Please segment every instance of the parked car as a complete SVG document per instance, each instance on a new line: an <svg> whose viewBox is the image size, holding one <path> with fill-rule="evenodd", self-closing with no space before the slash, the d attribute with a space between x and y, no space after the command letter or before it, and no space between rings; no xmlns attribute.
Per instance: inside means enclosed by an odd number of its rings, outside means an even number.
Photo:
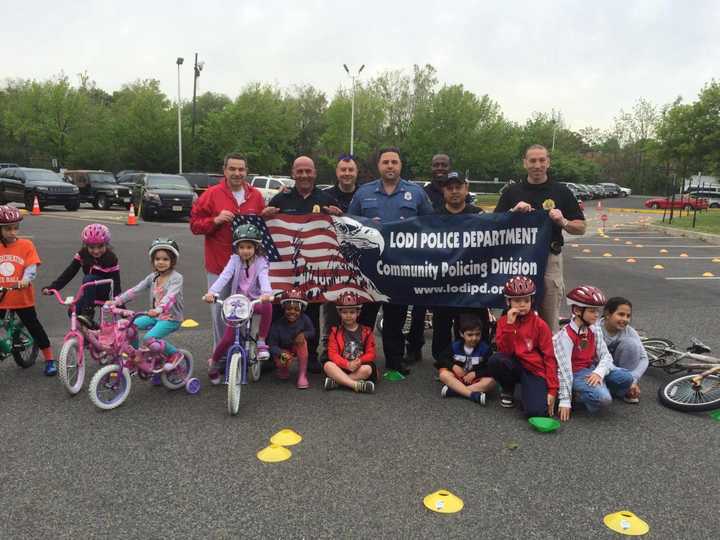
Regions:
<svg viewBox="0 0 720 540"><path fill-rule="evenodd" d="M0 170L7 168L15 168L19 167L19 165L15 163L5 162L0 162Z"/></svg>
<svg viewBox="0 0 720 540"><path fill-rule="evenodd" d="M121 170L116 173L115 176L118 180L122 177L127 175L144 172L145 171L135 170Z"/></svg>
<svg viewBox="0 0 720 540"><path fill-rule="evenodd" d="M684 193L687 194L692 194L698 196L705 196L703 195L699 195L699 192L710 194L716 197L720 197L720 186L714 185L707 185L703 186L692 186L685 188Z"/></svg>
<svg viewBox="0 0 720 540"><path fill-rule="evenodd" d="M644 206L648 208L657 209L667 209L671 208L678 209L687 209L685 210L696 209L702 210L708 208L708 200L685 195L678 195L673 202L672 198L667 197L661 198L652 198L645 201Z"/></svg>
<svg viewBox="0 0 720 540"><path fill-rule="evenodd" d="M187 179L182 176L174 174L148 173L138 173L129 175L125 175L123 183L131 187L131 201L134 205L136 214L140 215L144 220L149 221L157 217L171 217L182 218L189 217L192 205L198 198Z"/></svg>
<svg viewBox="0 0 720 540"><path fill-rule="evenodd" d="M250 180L250 184L260 190L266 203L276 194L285 189L291 189L295 184L293 179L285 177L255 176Z"/></svg>
<svg viewBox="0 0 720 540"><path fill-rule="evenodd" d="M633 189L620 186L619 186L622 193L621 194L622 197L626 197L632 194L632 190Z"/></svg>
<svg viewBox="0 0 720 540"><path fill-rule="evenodd" d="M25 204L26 209L31 210L36 196L41 209L53 205L61 205L70 211L75 211L80 207L79 192L77 187L67 182L58 174L50 170L24 167L12 167L0 170L0 203L5 204L9 202L21 202Z"/></svg>
<svg viewBox="0 0 720 540"><path fill-rule="evenodd" d="M620 186L614 183L603 182L603 183L598 184L603 187L610 197L619 197L622 195L622 191L620 188Z"/></svg>
<svg viewBox="0 0 720 540"><path fill-rule="evenodd" d="M590 200L596 197L594 192L587 185L583 184L574 184L576 188L580 191L580 195L583 200Z"/></svg>
<svg viewBox="0 0 720 540"><path fill-rule="evenodd" d="M707 203L708 201L709 208L720 208L720 194L717 195L712 197L707 198Z"/></svg>
<svg viewBox="0 0 720 540"><path fill-rule="evenodd" d="M130 191L128 187L120 185L112 173L98 170L66 170L64 174L66 179L79 188L80 202L89 202L97 209L108 210L114 205L118 205L125 208L129 207L130 201Z"/></svg>
<svg viewBox="0 0 720 540"><path fill-rule="evenodd" d="M221 174L211 173L203 173L191 172L189 173L182 173L182 176L184 176L192 186L196 194L200 196L210 187L218 184L225 176Z"/></svg>

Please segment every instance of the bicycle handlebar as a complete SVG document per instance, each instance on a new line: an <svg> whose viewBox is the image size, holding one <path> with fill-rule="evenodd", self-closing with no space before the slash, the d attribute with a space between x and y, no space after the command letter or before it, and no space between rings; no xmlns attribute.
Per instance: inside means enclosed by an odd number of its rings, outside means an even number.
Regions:
<svg viewBox="0 0 720 540"><path fill-rule="evenodd" d="M82 297L86 288L93 286L108 284L110 285L110 297L114 299L114 283L112 279L104 279L100 280L92 281L81 284L76 295L71 302L68 302L60 296L58 289L47 289L51 296L55 296L61 305L69 305L73 306L77 304Z"/></svg>

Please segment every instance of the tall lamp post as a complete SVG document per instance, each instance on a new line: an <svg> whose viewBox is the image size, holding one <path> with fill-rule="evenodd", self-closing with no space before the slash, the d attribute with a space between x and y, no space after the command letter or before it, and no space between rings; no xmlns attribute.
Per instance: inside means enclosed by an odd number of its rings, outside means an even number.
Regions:
<svg viewBox="0 0 720 540"><path fill-rule="evenodd" d="M198 62L198 54L195 52L194 75L193 93L192 112L191 144L192 157L194 166L196 165L195 160L194 143L196 119L196 105L197 85L197 81L204 66L204 61Z"/></svg>
<svg viewBox="0 0 720 540"><path fill-rule="evenodd" d="M180 68L184 61L183 57L178 57L176 61L178 72L178 99L177 106L178 128L178 156L179 162L178 166L179 170L179 173L182 173L182 142L181 119L181 97L180 74Z"/></svg>
<svg viewBox="0 0 720 540"><path fill-rule="evenodd" d="M554 152L556 143L556 136L559 120L560 122L560 113L558 110L557 117L556 116L555 110L554 109L552 110L553 126L552 139L551 152Z"/></svg>
<svg viewBox="0 0 720 540"><path fill-rule="evenodd" d="M363 64L354 75L351 72L347 65L343 64L344 69L350 77L352 82L351 107L351 119L350 142L350 154L354 156L354 104L355 100L356 80L364 69L365 65Z"/></svg>

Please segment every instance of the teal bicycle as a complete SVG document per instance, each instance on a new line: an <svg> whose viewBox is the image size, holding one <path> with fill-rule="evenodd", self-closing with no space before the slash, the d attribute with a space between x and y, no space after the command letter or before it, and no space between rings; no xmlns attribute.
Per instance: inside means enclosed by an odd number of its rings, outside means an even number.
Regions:
<svg viewBox="0 0 720 540"><path fill-rule="evenodd" d="M30 335L13 310L4 310L0 322L0 361L4 361L8 357L12 356L16 364L22 368L26 369L34 365L38 352L38 346ZM7 292L15 288L0 287L0 302L3 299Z"/></svg>

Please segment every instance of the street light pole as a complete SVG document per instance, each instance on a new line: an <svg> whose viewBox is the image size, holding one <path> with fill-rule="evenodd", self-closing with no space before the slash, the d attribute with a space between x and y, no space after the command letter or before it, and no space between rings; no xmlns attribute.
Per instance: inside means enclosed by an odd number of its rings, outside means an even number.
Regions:
<svg viewBox="0 0 720 540"><path fill-rule="evenodd" d="M198 62L198 54L195 52L194 75L193 91L192 114L191 143L191 147L193 162L193 166L195 166L194 140L195 136L196 114L196 103L197 85L197 81L204 66L204 61Z"/></svg>
<svg viewBox="0 0 720 540"><path fill-rule="evenodd" d="M553 109L552 113L553 119L553 128L552 139L551 152L554 152L555 148L556 140L556 135L559 119L560 121L560 114L558 110L557 119L556 117L554 109Z"/></svg>
<svg viewBox="0 0 720 540"><path fill-rule="evenodd" d="M350 142L350 155L354 155L354 106L355 100L356 80L364 69L365 65L363 63L355 75L353 75L347 65L343 64L344 69L350 77L352 82L351 107L351 119Z"/></svg>
<svg viewBox="0 0 720 540"><path fill-rule="evenodd" d="M181 119L181 97L180 74L180 68L184 61L183 57L178 57L176 61L178 72L178 101L177 105L178 127L178 165L179 173L182 174L182 142Z"/></svg>

